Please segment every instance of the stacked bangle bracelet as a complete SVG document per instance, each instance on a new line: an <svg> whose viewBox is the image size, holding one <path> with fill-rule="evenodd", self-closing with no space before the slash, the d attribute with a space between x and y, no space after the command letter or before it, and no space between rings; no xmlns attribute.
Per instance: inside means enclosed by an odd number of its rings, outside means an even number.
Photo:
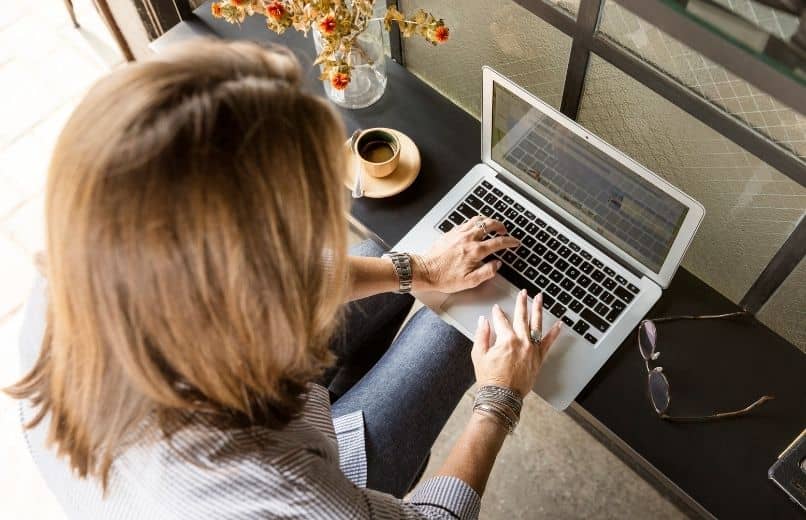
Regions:
<svg viewBox="0 0 806 520"><path fill-rule="evenodd" d="M522 406L522 399L519 394L508 388L492 385L485 385L480 387L476 396L473 409L474 413L479 413L491 416L496 419L508 429L511 434L513 432L518 423Z"/></svg>

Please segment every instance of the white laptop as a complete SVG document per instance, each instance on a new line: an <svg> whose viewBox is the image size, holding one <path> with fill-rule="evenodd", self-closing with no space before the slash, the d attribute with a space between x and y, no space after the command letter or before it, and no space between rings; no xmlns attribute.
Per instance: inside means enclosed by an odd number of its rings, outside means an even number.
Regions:
<svg viewBox="0 0 806 520"><path fill-rule="evenodd" d="M544 292L544 331L560 318L568 325L553 346L533 390L559 410L565 409L642 319L669 284L704 215L704 206L492 69L483 68L482 162L471 169L393 249L423 253L444 233L478 213L504 222L510 234L521 240L522 247L497 254L504 264L495 278L474 289L451 295L432 292L415 294L418 298L471 339L480 315L488 316L495 302L511 315L518 290L525 287L531 296Z"/></svg>

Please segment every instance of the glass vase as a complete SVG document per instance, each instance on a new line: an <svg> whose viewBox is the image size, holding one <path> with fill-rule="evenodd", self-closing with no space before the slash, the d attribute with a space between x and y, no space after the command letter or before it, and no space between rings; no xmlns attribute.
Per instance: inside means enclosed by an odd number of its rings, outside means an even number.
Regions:
<svg viewBox="0 0 806 520"><path fill-rule="evenodd" d="M351 81L345 89L341 90L334 88L328 80L324 80L324 89L328 98L339 106L350 109L356 109L370 106L381 98L385 90L387 81L383 40L383 27L380 20L373 20L357 38L356 42L347 59L352 66ZM320 33L313 30L315 47L318 55L322 48L322 39Z"/></svg>

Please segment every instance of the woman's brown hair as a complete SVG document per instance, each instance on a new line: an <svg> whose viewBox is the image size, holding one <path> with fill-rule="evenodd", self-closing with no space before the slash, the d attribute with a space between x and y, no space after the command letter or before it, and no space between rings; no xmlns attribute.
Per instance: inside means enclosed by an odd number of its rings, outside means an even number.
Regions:
<svg viewBox="0 0 806 520"><path fill-rule="evenodd" d="M48 440L81 476L98 476L106 483L110 466L128 434L152 415L165 431L189 413L203 413L225 427L256 423L279 428L300 412L307 384L332 362L328 346L344 296L346 225L344 217L342 147L344 132L339 118L321 99L300 90L300 68L287 52L265 49L250 43L194 42L153 59L116 70L93 86L72 115L58 140L50 166L46 201L48 308L45 336L35 368L6 392L17 399L30 399L39 410L29 428L50 414Z"/></svg>

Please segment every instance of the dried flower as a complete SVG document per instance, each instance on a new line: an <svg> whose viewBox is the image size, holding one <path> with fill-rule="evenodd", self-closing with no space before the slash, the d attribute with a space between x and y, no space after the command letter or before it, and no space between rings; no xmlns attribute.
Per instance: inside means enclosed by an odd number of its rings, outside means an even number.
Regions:
<svg viewBox="0 0 806 520"><path fill-rule="evenodd" d="M286 12L285 8L282 3L278 1L274 1L266 7L265 11L267 16L272 18L275 20L280 20L284 17Z"/></svg>
<svg viewBox="0 0 806 520"><path fill-rule="evenodd" d="M330 78L330 82L333 88L337 90L342 90L346 89L350 82L350 77L348 74L341 72L334 72Z"/></svg>
<svg viewBox="0 0 806 520"><path fill-rule="evenodd" d="M435 28L433 32L433 40L439 43L443 43L447 41L449 37L450 32L448 27L443 25Z"/></svg>
<svg viewBox="0 0 806 520"><path fill-rule="evenodd" d="M353 0L349 3L342 0L218 0L211 7L214 18L222 18L231 23L239 24L248 16L258 13L265 14L267 28L281 35L287 28L293 28L307 35L312 28L318 30L322 37L322 49L314 63L322 67L321 79L329 81L333 88L343 90L349 85L352 68L350 55L353 50L362 51L356 40L372 21L378 20L373 15L374 0ZM393 6L389 6L383 20L385 28L389 30L393 24L397 24L404 38L417 34L433 44L445 42L449 36L449 29L442 20L421 9L408 18Z"/></svg>
<svg viewBox="0 0 806 520"><path fill-rule="evenodd" d="M319 23L318 28L322 34L329 35L333 33L337 26L336 22L335 17L331 15L332 16L328 16Z"/></svg>

